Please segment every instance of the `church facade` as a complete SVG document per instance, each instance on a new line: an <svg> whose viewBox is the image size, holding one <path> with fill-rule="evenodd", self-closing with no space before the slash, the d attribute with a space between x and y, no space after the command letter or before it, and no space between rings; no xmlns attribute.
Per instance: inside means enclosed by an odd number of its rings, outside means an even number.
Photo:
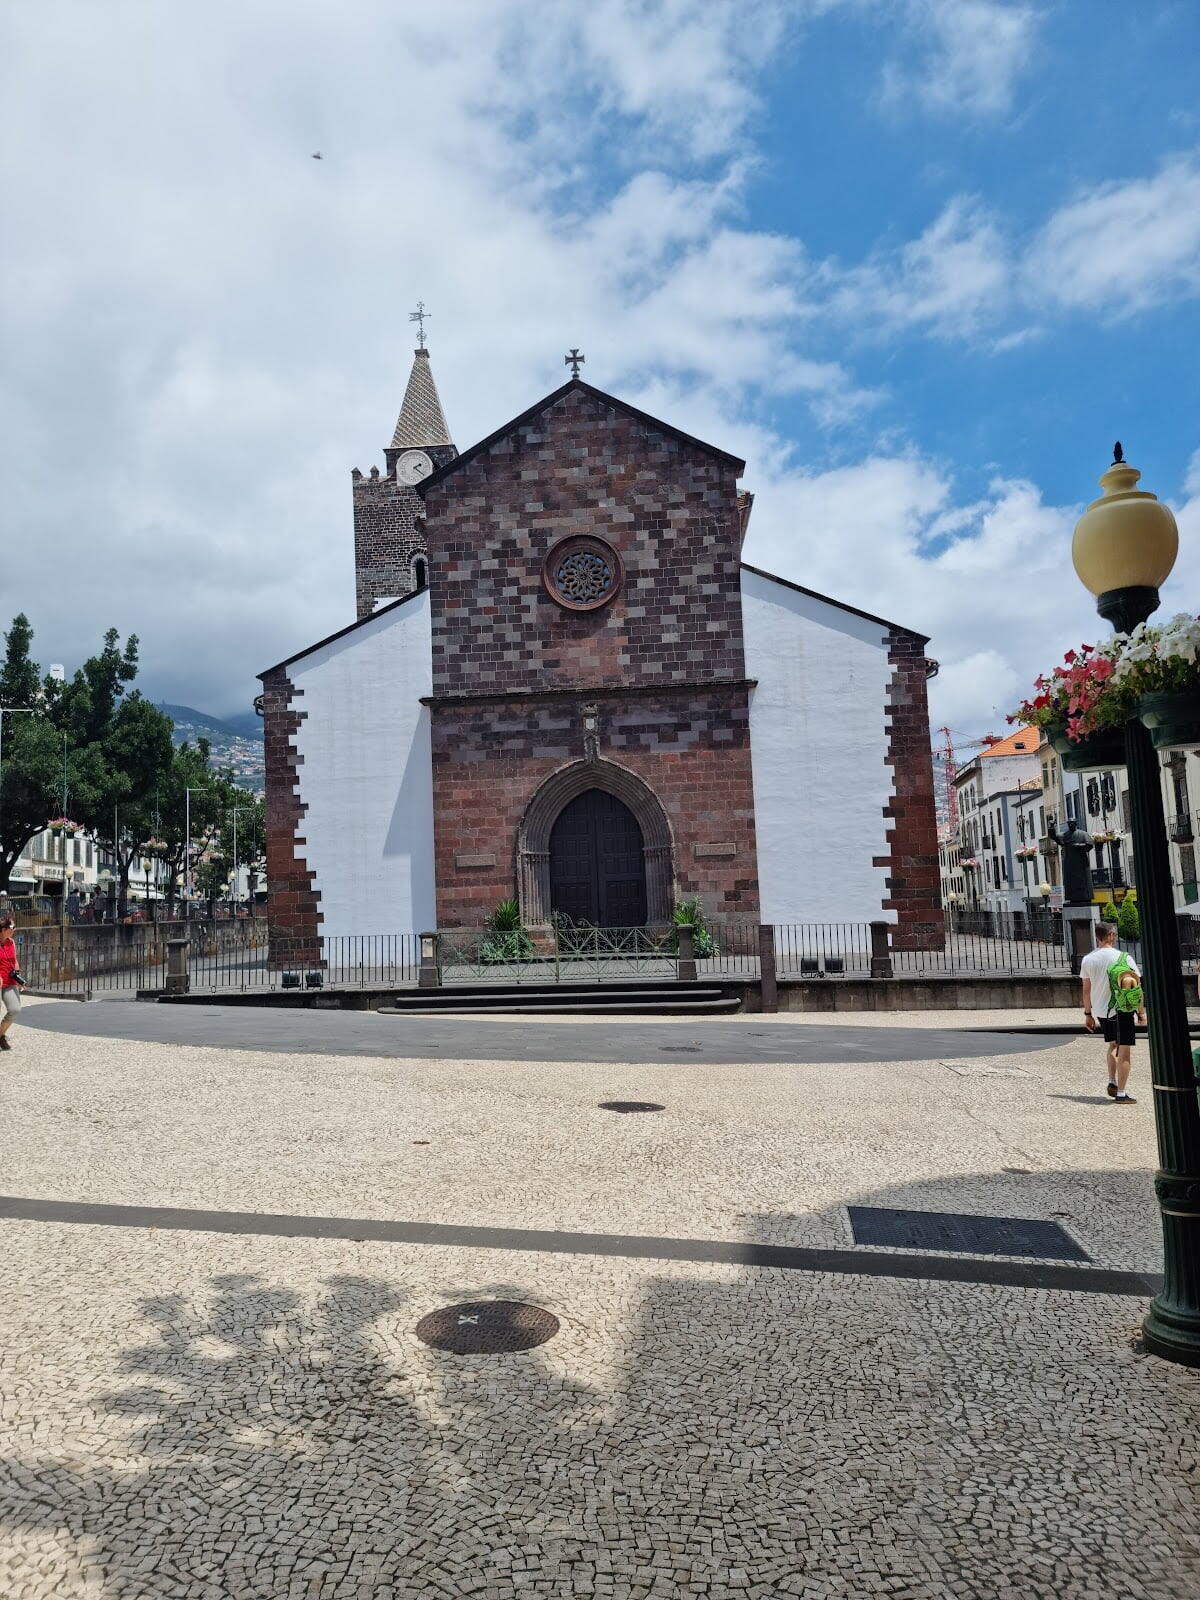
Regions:
<svg viewBox="0 0 1200 1600"><path fill-rule="evenodd" d="M744 462L575 378L461 454L451 442L425 350L419 350L384 470L353 476L358 621L262 674L267 766L267 865L272 932L305 938L480 927L501 900L516 897L531 929L558 915L611 928L665 923L679 899L700 899L712 922L897 922L897 943L935 943L942 927L923 635L785 581L741 561L752 497L738 489Z"/></svg>

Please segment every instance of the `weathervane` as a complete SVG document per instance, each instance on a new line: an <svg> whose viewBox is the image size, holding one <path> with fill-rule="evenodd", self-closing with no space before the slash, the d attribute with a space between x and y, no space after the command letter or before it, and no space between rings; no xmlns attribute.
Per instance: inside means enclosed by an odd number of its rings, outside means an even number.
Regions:
<svg viewBox="0 0 1200 1600"><path fill-rule="evenodd" d="M572 369L572 374L574 378L579 378L579 366L585 362L586 357L573 346L570 353L564 356L564 364L570 365Z"/></svg>
<svg viewBox="0 0 1200 1600"><path fill-rule="evenodd" d="M418 349L425 350L424 320L432 314L426 312L423 301L419 301L417 310L408 314L408 321L418 323Z"/></svg>

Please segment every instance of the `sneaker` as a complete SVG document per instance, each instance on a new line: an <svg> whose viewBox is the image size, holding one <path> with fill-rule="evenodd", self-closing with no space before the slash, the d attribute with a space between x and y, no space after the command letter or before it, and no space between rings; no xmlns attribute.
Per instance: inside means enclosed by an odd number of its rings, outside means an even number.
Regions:
<svg viewBox="0 0 1200 1600"><path fill-rule="evenodd" d="M1118 1094L1115 1098L1115 1103L1120 1104L1133 1104L1137 1103L1135 1097L1128 1094Z"/></svg>
<svg viewBox="0 0 1200 1600"><path fill-rule="evenodd" d="M7 1037L8 1036L0 1035L0 1051L9 1051L12 1047Z"/></svg>
<svg viewBox="0 0 1200 1600"><path fill-rule="evenodd" d="M1110 1081L1107 1086L1107 1093L1110 1098L1116 1098L1118 1092L1116 1084Z"/></svg>

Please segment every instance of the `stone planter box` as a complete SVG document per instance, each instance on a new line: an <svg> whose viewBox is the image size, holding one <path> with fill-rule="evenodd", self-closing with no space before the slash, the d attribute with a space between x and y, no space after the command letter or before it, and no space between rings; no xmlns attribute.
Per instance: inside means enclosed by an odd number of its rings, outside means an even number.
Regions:
<svg viewBox="0 0 1200 1600"><path fill-rule="evenodd" d="M1110 729L1082 741L1071 740L1065 732L1052 734L1050 741L1066 771L1080 772L1125 765L1124 732L1120 729Z"/></svg>
<svg viewBox="0 0 1200 1600"><path fill-rule="evenodd" d="M1200 693L1186 690L1156 692L1143 696L1138 705L1139 716L1149 730L1156 750L1164 750L1185 747L1200 746Z"/></svg>

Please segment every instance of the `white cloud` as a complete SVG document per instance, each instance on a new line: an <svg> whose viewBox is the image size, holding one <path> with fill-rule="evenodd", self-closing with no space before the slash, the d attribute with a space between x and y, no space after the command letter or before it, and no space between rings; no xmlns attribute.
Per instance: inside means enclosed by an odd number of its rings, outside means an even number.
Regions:
<svg viewBox="0 0 1200 1600"><path fill-rule="evenodd" d="M1088 190L1053 214L1034 241L1025 261L1025 291L1031 298L1065 307L1103 311L1107 317L1118 317L1170 299L1190 297L1200 292L1200 161L1191 156L1169 160L1154 176L1109 182Z"/></svg>
<svg viewBox="0 0 1200 1600"><path fill-rule="evenodd" d="M932 113L992 117L1009 112L1019 77L1032 63L1040 17L1032 6L999 0L907 0L905 11L911 38L902 60L891 61L885 69L882 89L884 104L890 108L916 106Z"/></svg>
<svg viewBox="0 0 1200 1600"><path fill-rule="evenodd" d="M944 338L970 334L1008 305L1012 273L1011 248L997 220L978 202L962 196L953 200L919 237L890 252L878 252L861 266L843 269L828 263L820 272L832 313L849 324L868 331L873 325L888 329L920 327Z"/></svg>
<svg viewBox="0 0 1200 1600"><path fill-rule="evenodd" d="M825 262L809 278L815 303L866 337L914 329L945 339L972 338L1000 353L1043 335L1047 319L1071 311L1102 313L1107 321L1200 294L1200 156L1170 159L1153 175L1109 182L1081 192L1027 236L972 196L955 196L917 238L874 253L860 265Z"/></svg>
<svg viewBox="0 0 1200 1600"><path fill-rule="evenodd" d="M5 585L5 611L29 610L45 657L74 660L110 622L141 633L146 679L167 698L227 709L254 693L254 672L345 622L352 597L349 468L377 458L398 408L412 348L405 312L420 294L431 305L435 370L459 441L480 437L562 378L562 350L582 345L590 378L635 396L651 373L719 391L728 414L740 393L803 395L821 415L846 415L870 399L837 362L811 358L795 344L797 244L739 226L743 118L754 109L753 68L778 35L786 7L773 1L613 0L567 8L553 0L446 0L434 16L378 1L206 6L183 22L169 7L123 0L104 7L61 2L7 14L12 89L0 109L7 247L0 260L6 363L0 379L0 449L10 518L30 556ZM617 157L615 188L595 188L597 138Z"/></svg>
<svg viewBox="0 0 1200 1600"><path fill-rule="evenodd" d="M581 345L592 381L746 457L757 500L750 554L764 566L931 633L945 670L932 691L945 716L986 721L995 700L1089 630L1088 606L1069 569L1070 509L1043 505L1032 485L1005 480L965 497L944 465L895 445L822 473L801 471L769 408L799 395L820 425L863 416L878 396L818 335L900 328L980 338L1010 334L1025 246L977 200L953 201L919 238L850 267L814 263L799 240L750 229L741 218L756 67L789 18L818 8L683 0L605 0L574 8L549 0L446 0L433 15L370 0L213 3L187 15L141 0L51 0L7 14L11 92L0 105L6 244L0 263L6 361L0 376L0 468L20 557L5 570L4 614L29 610L43 659L77 660L109 623L142 633L146 681L160 695L220 712L248 703L257 671L348 621L352 603L349 467L377 460L398 408L412 348L406 312L420 295L430 304L435 373L460 444L487 433L563 378L562 351ZM609 140L622 159L606 189L595 185L597 140ZM1200 481L1180 517L1200 519Z"/></svg>

